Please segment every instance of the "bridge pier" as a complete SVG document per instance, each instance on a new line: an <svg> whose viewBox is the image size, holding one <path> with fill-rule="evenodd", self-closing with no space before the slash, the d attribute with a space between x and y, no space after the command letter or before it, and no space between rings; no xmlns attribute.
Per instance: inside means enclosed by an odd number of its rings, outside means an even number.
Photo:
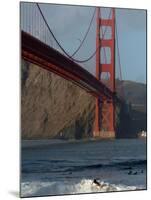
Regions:
<svg viewBox="0 0 151 200"><path fill-rule="evenodd" d="M116 137L115 128L115 108L114 101L112 100L106 100L98 101L98 99L96 99L97 103L98 103L96 107L96 114L98 114L98 115L95 119L95 126L94 130L93 135L95 138L100 138L105 139L114 138Z"/></svg>
<svg viewBox="0 0 151 200"><path fill-rule="evenodd" d="M115 131L107 131L101 130L103 131L94 132L93 135L94 133L94 138L99 139L114 139L115 137Z"/></svg>

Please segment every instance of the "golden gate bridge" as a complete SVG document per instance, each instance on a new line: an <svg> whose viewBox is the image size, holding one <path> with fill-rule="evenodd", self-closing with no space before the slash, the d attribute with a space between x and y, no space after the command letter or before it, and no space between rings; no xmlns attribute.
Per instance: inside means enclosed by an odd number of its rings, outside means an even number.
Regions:
<svg viewBox="0 0 151 200"><path fill-rule="evenodd" d="M67 80L72 82L80 87L95 97L96 101L95 112L95 117L93 135L94 137L105 138L116 138L115 108L116 104L122 100L117 96L115 80L116 82L115 59L115 50L117 50L120 81L122 79L121 65L120 58L120 53L118 42L118 33L116 21L116 14L114 8L111 7L107 18L103 18L100 7L94 8L93 14L83 38L79 40L80 44L72 54L69 54L57 38L47 20L40 4L36 3L21 3L21 48L22 58L62 77ZM96 46L95 51L91 53L88 57L81 59L75 58L75 57L83 45L90 31L94 18L96 25ZM95 66L96 72L95 76L86 70L81 64L86 63L95 58ZM110 29L110 34L106 34L108 29Z"/></svg>

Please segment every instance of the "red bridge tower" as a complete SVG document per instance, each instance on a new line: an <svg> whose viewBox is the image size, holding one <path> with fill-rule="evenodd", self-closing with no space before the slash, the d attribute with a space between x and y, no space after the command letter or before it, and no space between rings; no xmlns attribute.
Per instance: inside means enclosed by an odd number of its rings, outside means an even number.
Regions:
<svg viewBox="0 0 151 200"><path fill-rule="evenodd" d="M109 87L112 92L115 92L115 11L112 7L109 19L102 19L100 16L100 8L97 8L96 26L96 78L102 82L104 81L105 84ZM94 133L94 137L105 138L114 138L115 136L115 109L113 97L112 99L105 99L107 98L101 96L100 98L96 98L95 122ZM106 46L110 51L110 62L108 63L104 63L101 59L101 55L105 50ZM110 27L111 33L111 38L107 39L104 38L103 33L103 27L106 28ZM103 76L104 74L108 75L108 80L103 80Z"/></svg>

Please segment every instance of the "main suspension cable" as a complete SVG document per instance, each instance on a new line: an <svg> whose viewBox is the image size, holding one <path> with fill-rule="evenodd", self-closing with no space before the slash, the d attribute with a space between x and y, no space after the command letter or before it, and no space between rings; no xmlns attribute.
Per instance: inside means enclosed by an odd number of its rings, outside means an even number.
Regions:
<svg viewBox="0 0 151 200"><path fill-rule="evenodd" d="M67 57L73 61L81 63L86 62L91 59L94 55L93 55L87 59L83 60L79 60L72 58L72 56L68 54L58 41L50 28L50 27L47 22L44 16L40 7L38 3L36 3L37 6L44 21L48 29L55 41L58 45L60 48L64 53Z"/></svg>
<svg viewBox="0 0 151 200"><path fill-rule="evenodd" d="M94 57L96 53L99 49L101 45L101 43L99 46L91 56L86 59L82 60L75 59L65 51L65 50L58 41L55 36L47 22L44 16L40 7L38 3L36 3L37 6L44 21L49 31L56 42L60 48L64 53L67 57L73 61L77 62L78 63L83 63L88 61ZM105 34L107 29L105 29L103 36L103 38Z"/></svg>
<svg viewBox="0 0 151 200"><path fill-rule="evenodd" d="M121 65L120 52L119 48L118 35L117 24L115 19L115 27L116 39L117 53L118 57L119 69L120 73L120 77L121 81L123 80L122 77L122 69ZM120 83L122 84L122 92L124 94L122 94L124 98L125 94L123 84L124 83Z"/></svg>
<svg viewBox="0 0 151 200"><path fill-rule="evenodd" d="M96 10L96 7L95 9L92 16L89 26L86 32L84 37L76 51L73 53L71 57L72 57L79 51L85 40L89 32L94 18Z"/></svg>

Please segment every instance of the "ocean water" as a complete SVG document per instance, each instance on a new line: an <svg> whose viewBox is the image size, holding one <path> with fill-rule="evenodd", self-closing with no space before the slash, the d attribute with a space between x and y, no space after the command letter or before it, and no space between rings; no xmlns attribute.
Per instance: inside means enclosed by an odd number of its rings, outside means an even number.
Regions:
<svg viewBox="0 0 151 200"><path fill-rule="evenodd" d="M22 197L50 195L57 195L85 193L118 191L137 190L146 189L146 139L118 139L116 140L106 140L98 141L94 140L84 141L64 141L54 140L22 141L21 158L21 195ZM102 185L100 187L93 183L94 178Z"/></svg>

